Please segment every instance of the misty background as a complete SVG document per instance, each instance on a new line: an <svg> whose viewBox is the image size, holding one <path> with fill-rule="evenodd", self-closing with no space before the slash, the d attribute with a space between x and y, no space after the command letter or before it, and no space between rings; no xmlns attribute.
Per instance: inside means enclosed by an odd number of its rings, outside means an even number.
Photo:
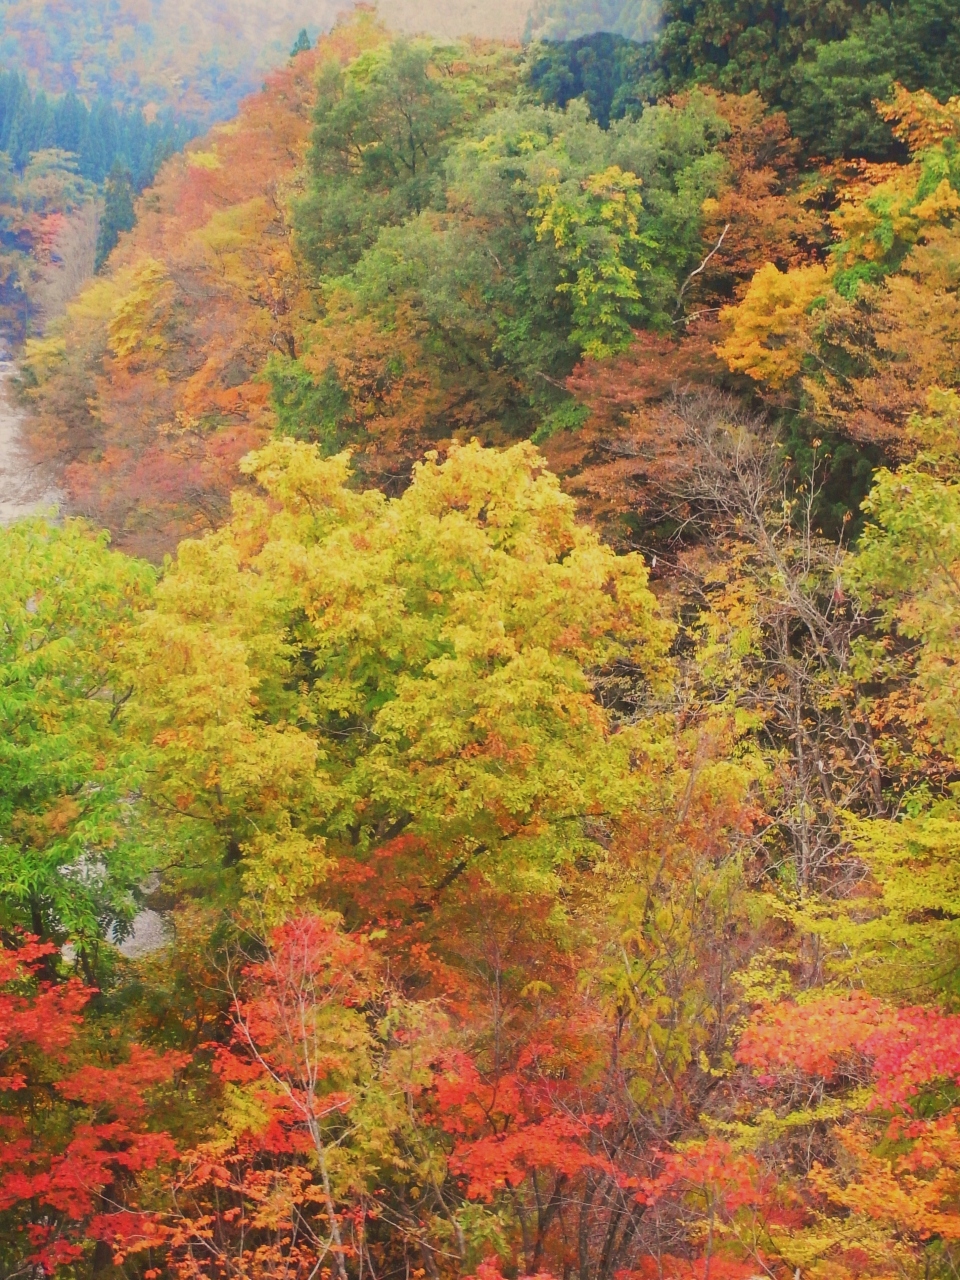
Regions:
<svg viewBox="0 0 960 1280"><path fill-rule="evenodd" d="M312 40L331 27L348 6L341 0L111 0L0 0L0 65L26 73L34 87L55 95L74 93L88 102L104 99L154 112L166 111L204 123L231 115L242 96L259 88L263 75L286 60L298 32L304 27ZM394 30L449 38L472 35L517 41L535 39L563 40L605 30L637 40L649 40L656 30L658 0L383 0L376 6L385 24Z"/></svg>

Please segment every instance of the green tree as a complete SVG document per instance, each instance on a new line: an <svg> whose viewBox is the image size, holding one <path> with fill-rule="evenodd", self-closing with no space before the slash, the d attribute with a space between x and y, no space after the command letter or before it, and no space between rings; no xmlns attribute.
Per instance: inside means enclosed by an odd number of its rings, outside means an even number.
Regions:
<svg viewBox="0 0 960 1280"><path fill-rule="evenodd" d="M877 115L874 102L890 98L893 80L889 41L871 41L859 33L842 40L819 46L813 59L797 66L791 91L790 121L795 131L808 147L830 157L855 156L884 159L889 156L893 143L890 127Z"/></svg>
<svg viewBox="0 0 960 1280"><path fill-rule="evenodd" d="M960 593L960 397L953 391L932 393L930 416L913 419L913 438L921 447L915 459L894 471L880 469L865 507L869 522L849 576L869 604L881 612L885 628L910 648L916 723L922 723L938 749L953 761L960 759L960 673L956 661L960 638L957 598ZM876 656L876 651L867 648L864 657Z"/></svg>
<svg viewBox="0 0 960 1280"><path fill-rule="evenodd" d="M443 172L443 209L427 209L381 229L351 271L324 288L325 315L304 337L305 355L297 365L276 369L275 403L283 432L332 442L364 439L371 410L390 398L393 420L416 418L427 440L445 437L457 429L491 439L491 423L508 437L574 427L583 416L563 384L584 353L607 354L625 349L634 327L670 327L683 278L703 260L704 203L722 192L730 171L719 145L731 130L711 96L696 92L684 103L650 107L639 120L620 120L604 131L579 99L562 111L522 102L485 113L466 137L453 141ZM367 374L371 333L377 335L379 372L376 382ZM289 419L300 404L308 416L299 427Z"/></svg>
<svg viewBox="0 0 960 1280"><path fill-rule="evenodd" d="M570 295L573 303L571 338L586 354L599 359L625 351L632 341L631 322L638 322L645 316L639 276L650 269L652 253L660 247L653 235L640 229L643 207L638 178L614 165L580 183L549 181L541 187L536 211L538 240L551 236L562 265L563 279L556 290Z"/></svg>
<svg viewBox="0 0 960 1280"><path fill-rule="evenodd" d="M137 890L153 866L153 853L138 837L134 801L140 781L138 758L125 739L124 713L132 690L121 673L123 648L136 612L149 596L154 578L149 567L108 550L106 535L93 536L81 522L69 521L60 527L32 518L0 532L0 918L4 929L22 927L45 940L73 941L88 968L94 964L99 942L111 929L122 933L137 912Z"/></svg>
<svg viewBox="0 0 960 1280"><path fill-rule="evenodd" d="M96 257L96 270L100 270L117 244L121 233L131 230L135 224L134 195L130 173L116 164L104 187L104 206L100 224Z"/></svg>
<svg viewBox="0 0 960 1280"><path fill-rule="evenodd" d="M301 53L309 51L312 47L308 32L306 28L301 28L290 54L292 59Z"/></svg>
<svg viewBox="0 0 960 1280"><path fill-rule="evenodd" d="M960 91L960 12L952 0L742 0L662 0L656 34L645 20L640 23L646 43L636 48L629 71L630 84L618 85L619 98L626 104L656 100L703 83L737 94L757 90L770 105L785 108L809 155L888 157L894 149L893 135L871 110L874 97L886 97L895 80L913 91L926 88L943 101ZM540 10L536 30L569 38L597 29L635 37L629 15L636 6L600 5L561 0ZM589 74L591 83L619 79L625 55L616 45L593 47ZM565 93L564 59L576 64L573 52L547 50L542 58L549 65L539 73Z"/></svg>
<svg viewBox="0 0 960 1280"><path fill-rule="evenodd" d="M960 788L955 781L960 757L960 681L957 664L960 641L957 601L960 590L960 399L955 392L933 392L928 415L915 417L910 427L917 456L895 470L880 468L864 508L868 520L857 550L843 565L845 583L877 626L855 639L850 670L863 687L877 691L870 704L877 753L888 779L887 814L868 817L849 804L842 834L868 876L839 899L826 895L800 912L800 926L823 939L835 973L895 999L945 1000L955 1007L960 992Z"/></svg>
<svg viewBox="0 0 960 1280"><path fill-rule="evenodd" d="M314 180L313 192L301 203L297 223L301 240L313 265L323 273L338 273L354 262L375 237L379 226L394 224L438 202L442 195L442 163L455 127L459 122L458 98L446 74L451 52L424 41L399 41L360 56L346 71L331 61L321 69L310 162Z"/></svg>
<svg viewBox="0 0 960 1280"><path fill-rule="evenodd" d="M602 128L639 106L635 94L641 57L638 45L623 37L605 31L560 43L544 43L535 50L526 74L529 84L541 102L563 108L575 98L584 97L593 116Z"/></svg>
<svg viewBox="0 0 960 1280"><path fill-rule="evenodd" d="M832 158L851 155L886 160L895 148L891 128L877 116L873 103L889 99L895 81L912 91L926 89L943 102L960 91L960 16L949 0L911 0L885 8L875 7L854 24L847 38L819 46L797 65L784 95L793 128L809 150Z"/></svg>

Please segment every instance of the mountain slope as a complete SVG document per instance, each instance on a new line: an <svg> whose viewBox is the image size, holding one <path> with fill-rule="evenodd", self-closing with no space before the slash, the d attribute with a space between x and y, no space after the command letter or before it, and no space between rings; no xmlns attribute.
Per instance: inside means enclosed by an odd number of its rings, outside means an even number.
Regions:
<svg viewBox="0 0 960 1280"><path fill-rule="evenodd" d="M284 62L299 30L305 26L312 36L329 29L345 6L338 0L245 0L241 5L219 0L120 0L108 6L81 0L0 0L0 62L27 71L48 91L175 109L178 114L208 120L230 116L243 96L258 88L265 73ZM525 23L529 0L458 0L450 5L439 0L381 0L380 15L393 29L449 36L468 34L519 39Z"/></svg>

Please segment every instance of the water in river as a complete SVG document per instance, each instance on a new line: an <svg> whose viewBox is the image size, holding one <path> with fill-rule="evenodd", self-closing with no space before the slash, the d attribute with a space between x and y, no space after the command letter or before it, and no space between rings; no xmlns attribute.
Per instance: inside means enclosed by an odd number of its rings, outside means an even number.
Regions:
<svg viewBox="0 0 960 1280"><path fill-rule="evenodd" d="M58 503L59 494L48 474L30 458L23 437L24 415L17 405L13 394L12 381L15 375L15 366L0 355L0 524L9 523L24 516L51 509Z"/></svg>

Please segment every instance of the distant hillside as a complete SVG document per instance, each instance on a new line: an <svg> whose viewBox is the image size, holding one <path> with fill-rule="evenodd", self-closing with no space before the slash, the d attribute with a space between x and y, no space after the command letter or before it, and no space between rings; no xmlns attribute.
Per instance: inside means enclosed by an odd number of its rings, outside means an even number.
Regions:
<svg viewBox="0 0 960 1280"><path fill-rule="evenodd" d="M0 0L0 63L29 72L36 85L54 93L74 92L86 98L177 108L178 113L208 120L231 115L241 97L259 87L265 72L285 61L299 30L305 26L312 38L329 28L346 6L339 0L150 0L117 0L108 6L95 0ZM392 29L423 31L443 37L465 34L520 38L531 3L524 0L382 0L379 13Z"/></svg>

